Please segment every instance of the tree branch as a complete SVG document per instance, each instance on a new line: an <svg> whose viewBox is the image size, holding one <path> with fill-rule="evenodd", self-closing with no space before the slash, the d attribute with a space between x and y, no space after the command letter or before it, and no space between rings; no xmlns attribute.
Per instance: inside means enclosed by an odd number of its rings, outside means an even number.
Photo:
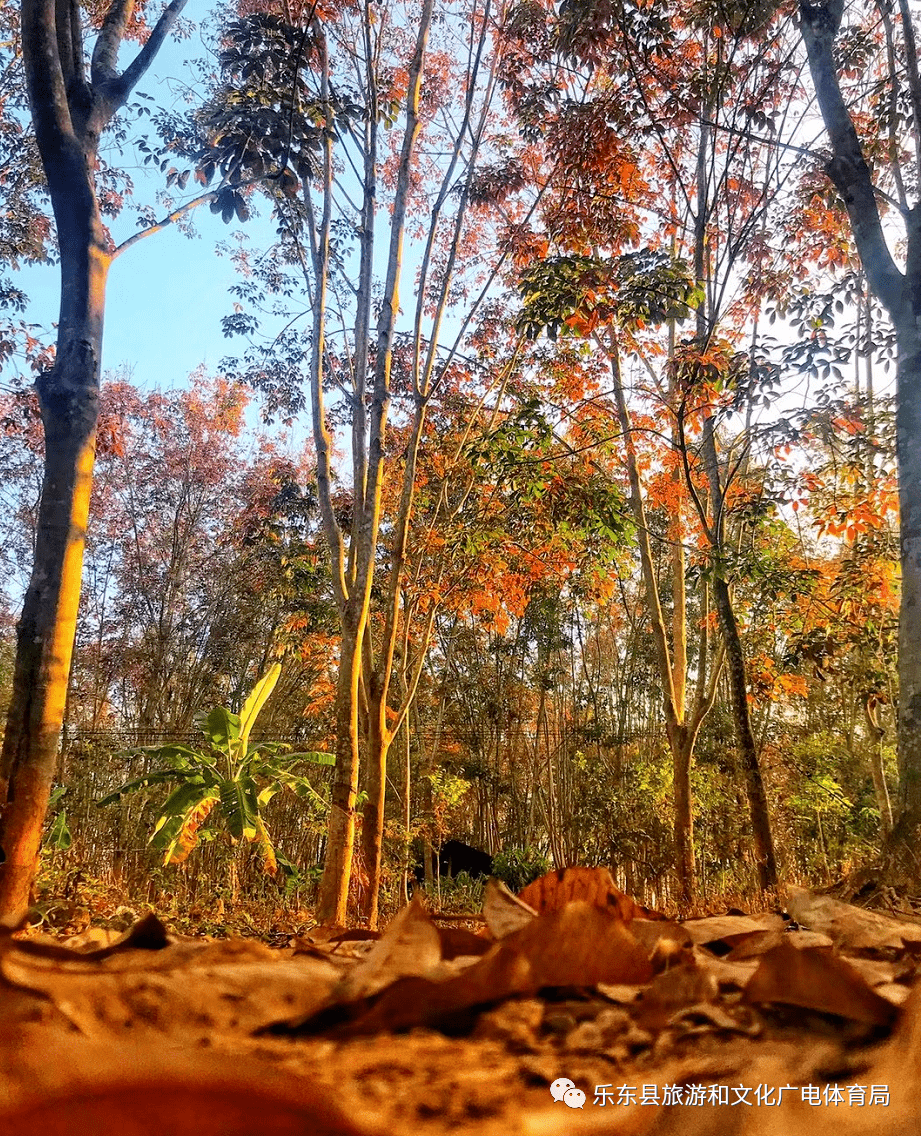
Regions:
<svg viewBox="0 0 921 1136"><path fill-rule="evenodd" d="M147 70L178 19L188 0L173 0L162 14L147 40L135 58L122 74L118 82L122 101L126 98Z"/></svg>
<svg viewBox="0 0 921 1136"><path fill-rule="evenodd" d="M134 9L134 0L112 0L97 38L92 55L91 66L91 79L94 86L99 86L117 77L116 67L118 53L129 21Z"/></svg>
<svg viewBox="0 0 921 1136"><path fill-rule="evenodd" d="M43 155L60 151L64 137L73 137L73 127L58 47L54 0L23 0L21 17L23 53L28 92L38 145Z"/></svg>
<svg viewBox="0 0 921 1136"><path fill-rule="evenodd" d="M222 187L218 188L195 198L174 210L160 221L132 235L116 247L110 256L113 261L138 242L168 227L201 205L214 200Z"/></svg>
<svg viewBox="0 0 921 1136"><path fill-rule="evenodd" d="M921 76L919 72L917 53L917 46L911 10L906 0L898 0L905 44L905 58L914 123L916 174L921 173Z"/></svg>
<svg viewBox="0 0 921 1136"><path fill-rule="evenodd" d="M842 0L827 0L814 4L800 0L800 26L819 105L832 147L833 157L826 167L826 171L844 201L859 254L871 286L889 312L895 317L903 301L903 277L894 261L884 236L870 170L865 160L860 142L840 89L833 53L833 44L841 19Z"/></svg>
<svg viewBox="0 0 921 1136"><path fill-rule="evenodd" d="M72 112L75 108L74 103L82 103L85 110L89 103L89 92L85 78L78 7L75 0L55 0L55 17L58 46L58 55L65 87Z"/></svg>

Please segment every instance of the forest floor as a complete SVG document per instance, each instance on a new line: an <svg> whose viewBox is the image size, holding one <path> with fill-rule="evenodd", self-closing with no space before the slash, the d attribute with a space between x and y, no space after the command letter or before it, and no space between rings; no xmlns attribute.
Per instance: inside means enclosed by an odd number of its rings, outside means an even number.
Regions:
<svg viewBox="0 0 921 1136"><path fill-rule="evenodd" d="M92 928L69 940L8 929L0 934L0 1134L152 1136L278 1136L297 1133L391 1136L591 1134L836 1133L921 1132L921 987L911 990L921 958L921 920L906 902L886 896L887 913L790 887L783 895L784 911L733 912L675 923L637 907L600 868L553 873L518 896L490 883L482 913L434 920L418 898L377 934L320 927L272 946L254 939L177 936L151 913L125 932Z"/></svg>

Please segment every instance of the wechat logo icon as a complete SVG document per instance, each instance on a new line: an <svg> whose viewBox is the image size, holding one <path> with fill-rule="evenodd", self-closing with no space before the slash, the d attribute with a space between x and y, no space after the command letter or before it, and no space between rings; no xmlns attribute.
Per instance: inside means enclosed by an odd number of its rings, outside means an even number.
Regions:
<svg viewBox="0 0 921 1136"><path fill-rule="evenodd" d="M583 1108L586 1098L585 1093L580 1089L568 1078L557 1078L550 1086L550 1092L556 1102L561 1101L571 1108Z"/></svg>

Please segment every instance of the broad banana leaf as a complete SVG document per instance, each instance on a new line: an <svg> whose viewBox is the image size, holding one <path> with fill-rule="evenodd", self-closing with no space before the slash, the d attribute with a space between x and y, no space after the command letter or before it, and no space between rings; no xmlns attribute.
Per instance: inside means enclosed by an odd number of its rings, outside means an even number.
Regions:
<svg viewBox="0 0 921 1136"><path fill-rule="evenodd" d="M281 663L275 663L263 677L255 685L246 700L240 716L239 751L238 757L241 759L245 755L249 736L253 725L264 704L274 689L281 672Z"/></svg>

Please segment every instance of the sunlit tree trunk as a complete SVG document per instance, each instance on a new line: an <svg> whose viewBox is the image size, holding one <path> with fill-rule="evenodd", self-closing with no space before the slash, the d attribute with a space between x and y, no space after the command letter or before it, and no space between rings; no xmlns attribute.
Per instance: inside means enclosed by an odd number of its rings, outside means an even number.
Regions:
<svg viewBox="0 0 921 1136"><path fill-rule="evenodd" d="M632 424L621 377L619 356L615 342L609 350L615 402L626 453L630 506L636 523L642 576L654 641L656 662L663 693L667 739L672 757L675 855L679 897L685 901L691 900L695 891L695 867L691 781L693 754L699 730L714 701L721 656L707 676L707 634L705 624L702 630L694 703L689 712L685 702L687 657L683 565L685 559L672 553L670 559L673 572L681 571L681 582L676 594L677 604L671 628L672 644L670 649L668 630L660 596Z"/></svg>
<svg viewBox="0 0 921 1136"><path fill-rule="evenodd" d="M45 463L33 569L18 629L13 688L0 764L0 914L19 912L27 903L55 766L73 650L95 450L106 277L111 259L96 200L94 177L100 135L145 72L186 2L173 0L133 62L121 74L115 70L119 49L133 11L133 0L114 0L104 18L88 76L81 35L82 12L76 1L24 0L22 7L23 56L33 122L56 223L61 267L61 299L55 363L36 382L45 434Z"/></svg>
<svg viewBox="0 0 921 1136"><path fill-rule="evenodd" d="M357 360L353 406L353 529L347 557L333 506L330 475L330 441L323 403L326 303L333 176L331 140L326 141L324 211L314 262L316 286L312 364L313 417L319 464L318 484L321 510L333 561L334 580L342 618L343 639L337 702L337 756L327 853L316 914L323 921L345 922L355 825L354 808L358 780L358 686L362 673L362 650L371 597L381 516L394 335L399 304L403 243L415 145L420 126L419 103L428 35L434 0L425 0L417 30L406 99L406 116L391 219L388 264L377 330L371 404L366 441L364 377L368 369L368 333L374 249L367 237L373 230L376 187L376 124L372 122L365 143L364 232L356 332ZM383 704L369 707L378 749L367 756L373 779L363 826L373 834L376 847L369 847L369 919L375 922L380 864L380 846L387 751L392 738L386 727L387 672ZM366 43L369 95L375 90L370 37ZM329 99L328 61L323 60L323 99ZM371 674L364 674L365 686L371 692ZM368 10L366 33L372 24ZM347 712L345 699L353 699Z"/></svg>

